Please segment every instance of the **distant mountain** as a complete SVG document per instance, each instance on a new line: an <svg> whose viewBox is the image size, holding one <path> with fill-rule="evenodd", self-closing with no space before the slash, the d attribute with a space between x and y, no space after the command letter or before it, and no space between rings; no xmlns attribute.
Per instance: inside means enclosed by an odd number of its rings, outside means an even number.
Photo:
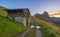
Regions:
<svg viewBox="0 0 60 37"><path fill-rule="evenodd" d="M48 21L59 22L60 22L60 11L58 10L59 11L50 12L44 11L44 13L42 14L36 14L36 16L38 16L42 19Z"/></svg>
<svg viewBox="0 0 60 37"><path fill-rule="evenodd" d="M35 16L40 18L40 19L48 21L52 21L47 11L43 11L45 12L42 14L37 14L39 13L35 14Z"/></svg>
<svg viewBox="0 0 60 37"><path fill-rule="evenodd" d="M51 17L51 19L55 22L60 22L60 18L58 17Z"/></svg>
<svg viewBox="0 0 60 37"><path fill-rule="evenodd" d="M42 16L50 18L48 17L50 17L47 11L43 11L45 12L42 14Z"/></svg>
<svg viewBox="0 0 60 37"><path fill-rule="evenodd" d="M56 10L58 11L50 12L48 13L51 19L55 22L60 22L60 10Z"/></svg>
<svg viewBox="0 0 60 37"><path fill-rule="evenodd" d="M49 21L52 21L47 11L43 11L45 12L41 15L45 20Z"/></svg>

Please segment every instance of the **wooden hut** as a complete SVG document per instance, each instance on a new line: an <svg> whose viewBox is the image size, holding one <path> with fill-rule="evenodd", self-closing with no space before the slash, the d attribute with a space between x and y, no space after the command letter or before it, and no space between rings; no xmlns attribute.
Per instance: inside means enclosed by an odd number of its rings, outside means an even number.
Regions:
<svg viewBox="0 0 60 37"><path fill-rule="evenodd" d="M23 23L25 26L29 24L29 22L30 12L28 8L24 8L20 9L11 9L5 10L9 13L6 14L8 14L8 18L10 18L10 19L18 21Z"/></svg>

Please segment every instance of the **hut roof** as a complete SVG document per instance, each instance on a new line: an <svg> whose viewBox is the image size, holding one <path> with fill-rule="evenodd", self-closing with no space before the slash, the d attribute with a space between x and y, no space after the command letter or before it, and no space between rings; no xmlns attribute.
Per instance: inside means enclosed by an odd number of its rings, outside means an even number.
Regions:
<svg viewBox="0 0 60 37"><path fill-rule="evenodd" d="M27 10L29 13L29 9L27 8L23 8L19 9L9 9L5 11L10 12L23 12L23 10Z"/></svg>

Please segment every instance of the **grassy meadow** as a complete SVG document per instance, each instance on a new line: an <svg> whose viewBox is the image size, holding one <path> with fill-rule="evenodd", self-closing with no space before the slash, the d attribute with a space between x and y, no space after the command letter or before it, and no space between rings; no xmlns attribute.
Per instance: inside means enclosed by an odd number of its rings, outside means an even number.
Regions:
<svg viewBox="0 0 60 37"><path fill-rule="evenodd" d="M46 24L42 22L37 18L36 19L37 23L40 24L41 28L41 32L43 33L43 37L60 37L60 34L56 33L53 29L50 29L52 28L46 25Z"/></svg>
<svg viewBox="0 0 60 37"><path fill-rule="evenodd" d="M16 21L10 20L7 16L7 12L2 9L6 9L5 8L0 6L0 37L12 37L23 31L27 29L28 28L21 23Z"/></svg>

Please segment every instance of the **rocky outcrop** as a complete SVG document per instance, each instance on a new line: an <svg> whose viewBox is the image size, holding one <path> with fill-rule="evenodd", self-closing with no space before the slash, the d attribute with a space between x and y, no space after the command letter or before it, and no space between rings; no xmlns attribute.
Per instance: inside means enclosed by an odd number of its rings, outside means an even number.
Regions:
<svg viewBox="0 0 60 37"><path fill-rule="evenodd" d="M50 18L49 17L51 16L49 16L47 11L45 11L42 15L42 16Z"/></svg>
<svg viewBox="0 0 60 37"><path fill-rule="evenodd" d="M45 11L41 16L46 20L48 21L52 21L47 11Z"/></svg>

